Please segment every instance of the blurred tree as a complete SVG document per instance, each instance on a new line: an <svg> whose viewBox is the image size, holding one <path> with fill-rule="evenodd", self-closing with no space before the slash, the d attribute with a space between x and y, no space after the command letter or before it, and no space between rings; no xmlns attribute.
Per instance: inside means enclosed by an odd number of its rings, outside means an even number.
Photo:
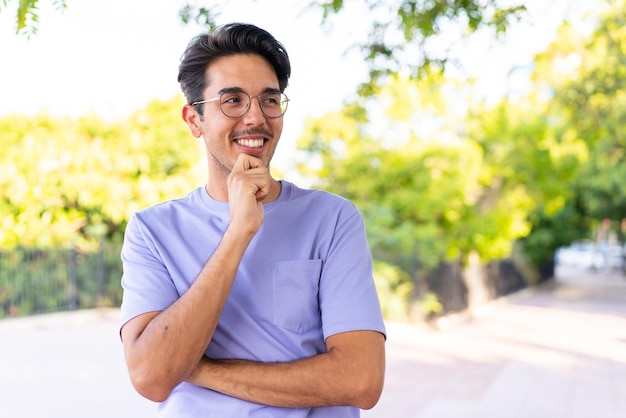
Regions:
<svg viewBox="0 0 626 418"><path fill-rule="evenodd" d="M156 101L136 112L128 121L106 124L93 115L76 119L56 119L42 114L34 118L22 116L11 116L0 119L0 146L4 151L0 157L1 164L4 168L0 173L0 211L3 215L0 226L0 247L66 244L89 245L104 236L121 236L127 219L132 212L172 196L181 195L203 180L196 169L203 153L178 117L182 99L178 96L167 102Z"/></svg>
<svg viewBox="0 0 626 418"><path fill-rule="evenodd" d="M582 216L588 216L587 225L593 219L597 225L604 219L612 220L620 242L624 244L623 220L626 216L626 189L623 182L626 177L626 135L623 130L626 125L626 1L620 0L612 3L596 21L591 35L585 36L569 25L562 26L558 39L547 50L538 56L534 81L540 85L549 85L553 93L552 105L545 112L559 127L558 144L575 144L586 157L578 168L575 181L570 188L577 193L573 207L578 207Z"/></svg>
<svg viewBox="0 0 626 418"><path fill-rule="evenodd" d="M468 133L481 147L484 153L485 170L490 173L485 184L487 192L478 207L482 208L500 204L504 205L501 209L506 210L507 200L503 199L506 195L523 197L527 204L518 208L522 209L517 219L520 226L524 225L525 233L519 235L520 238L531 236L524 239L526 253L537 267L548 261L558 247L569 244L572 240L584 236L585 231L582 213L572 211L572 203L577 198L576 189L572 187L580 167L587 159L587 150L583 141L571 136L571 132L553 123L553 119L547 110L550 106L551 101L540 92L535 90L528 93L522 100L512 101L506 98L493 108L479 108L470 118ZM565 230L560 229L566 221L581 226Z"/></svg>
<svg viewBox="0 0 626 418"><path fill-rule="evenodd" d="M431 71L442 71L449 65L460 65L452 53L454 46L464 39L481 30L491 32L493 40L505 33L512 23L527 15L523 0L504 3L498 0L444 0L436 1L414 0L362 0L363 6L368 10L371 21L367 39L358 45L369 67L369 80L361 86L360 93L365 96L375 94L378 85L385 82L387 76L399 73L405 73L412 77L418 77ZM311 4L322 8L322 23L329 23L333 15L350 12L349 3L342 0L316 1Z"/></svg>
<svg viewBox="0 0 626 418"><path fill-rule="evenodd" d="M432 72L417 80L395 77L389 85L382 86L377 103L347 105L342 111L329 113L316 120L309 119L298 145L305 155L300 166L302 173L317 179L317 185L349 198L360 208L366 219L370 244L375 259L384 263L385 271L392 271L389 266L399 269L407 275L394 273L389 283L405 292L402 279L419 284L419 279L443 261L464 260L471 253L477 253L484 261L510 256L514 241L527 235L530 227L527 216L536 207L532 197L542 194L533 187L552 186L543 160L551 157L531 151L542 134L542 125L532 119L533 127L527 126L528 120L522 117L515 118L519 109L507 109L505 116L501 107L490 112L484 110L474 118L475 127L468 127L466 109L454 105L469 99L458 83ZM541 183L527 185L528 177L542 177ZM553 195L553 191L545 191L545 195Z"/></svg>
<svg viewBox="0 0 626 418"><path fill-rule="evenodd" d="M19 0L15 1L17 8L15 12L16 34L24 34L30 37L37 32L37 26L39 22L39 5L41 4L40 0ZM66 8L66 0L49 0L55 9L60 11ZM5 12L15 2L10 0L2 0L0 3L0 12Z"/></svg>
<svg viewBox="0 0 626 418"><path fill-rule="evenodd" d="M580 64L575 77L564 84L556 96L566 111L566 117L577 129L579 137L583 138L588 145L590 152L589 162L581 173L580 183L583 188L584 200L591 215L597 219L608 218L619 222L626 217L626 189L623 184L626 177L626 133L624 129L626 125L626 1L622 2L601 19L593 34L580 53Z"/></svg>

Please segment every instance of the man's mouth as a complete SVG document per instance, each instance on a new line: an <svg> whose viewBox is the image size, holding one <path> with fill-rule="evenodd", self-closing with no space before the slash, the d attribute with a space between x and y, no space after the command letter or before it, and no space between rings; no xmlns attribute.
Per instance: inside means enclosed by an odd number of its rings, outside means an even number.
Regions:
<svg viewBox="0 0 626 418"><path fill-rule="evenodd" d="M234 142L244 147L253 148L257 148L262 147L264 143L264 139L239 139Z"/></svg>

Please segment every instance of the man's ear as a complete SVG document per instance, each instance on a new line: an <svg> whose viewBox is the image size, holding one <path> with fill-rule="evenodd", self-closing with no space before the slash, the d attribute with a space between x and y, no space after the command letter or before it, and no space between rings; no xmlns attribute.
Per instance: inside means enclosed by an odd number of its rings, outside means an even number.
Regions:
<svg viewBox="0 0 626 418"><path fill-rule="evenodd" d="M199 138L202 136L202 132L201 123L202 123L201 118L199 114L191 104L185 104L182 109L182 119L186 122L191 133L194 137Z"/></svg>

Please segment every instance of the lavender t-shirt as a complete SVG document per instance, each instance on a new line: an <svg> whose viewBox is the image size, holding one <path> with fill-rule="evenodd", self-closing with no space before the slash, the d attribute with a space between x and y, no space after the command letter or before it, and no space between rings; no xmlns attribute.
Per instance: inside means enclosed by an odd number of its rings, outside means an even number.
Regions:
<svg viewBox="0 0 626 418"><path fill-rule="evenodd" d="M372 276L372 261L366 238L362 216L351 202L327 192L301 189L283 180L281 193L277 201L264 205L265 221L246 251L213 338L206 351L207 356L214 359L238 358L264 362L285 362L326 352L325 339L334 334L356 330L371 330L385 333L380 307ZM124 292L122 307L122 324L141 314L166 309L188 289L220 241L229 223L229 203L212 200L203 187L199 187L184 198L160 204L134 214L127 226L122 256L124 270L122 281ZM186 383L177 386L168 399L159 405L159 417L359 417L359 409L350 407L335 407L308 409L275 408L244 401Z"/></svg>

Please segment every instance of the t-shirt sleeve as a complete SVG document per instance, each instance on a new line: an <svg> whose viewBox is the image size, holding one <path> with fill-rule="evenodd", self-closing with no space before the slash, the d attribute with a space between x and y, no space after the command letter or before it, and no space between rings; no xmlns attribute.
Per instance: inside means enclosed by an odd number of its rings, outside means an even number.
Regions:
<svg viewBox="0 0 626 418"><path fill-rule="evenodd" d="M122 284L124 293L121 308L121 322L122 326L131 319L144 313L164 310L172 304L179 296L176 288L159 254L149 229L135 213L128 222L121 254L123 267Z"/></svg>
<svg viewBox="0 0 626 418"><path fill-rule="evenodd" d="M352 210L343 212L337 224L331 246L324 263L320 280L320 305L324 338L343 332L361 330L369 330L376 331L386 334L379 301L372 274L372 259L366 236L363 217L353 205Z"/></svg>

